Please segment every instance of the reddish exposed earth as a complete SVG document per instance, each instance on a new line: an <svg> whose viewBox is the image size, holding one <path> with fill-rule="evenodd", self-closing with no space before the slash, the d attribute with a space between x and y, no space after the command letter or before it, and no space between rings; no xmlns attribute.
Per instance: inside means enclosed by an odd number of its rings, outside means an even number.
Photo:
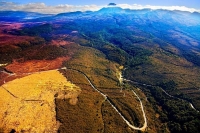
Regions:
<svg viewBox="0 0 200 133"><path fill-rule="evenodd" d="M61 46L73 44L75 42L71 42L62 40L52 40L51 43L52 45Z"/></svg>
<svg viewBox="0 0 200 133"><path fill-rule="evenodd" d="M30 73L42 71L57 69L61 67L64 60L65 61L71 59L68 57L59 57L59 58L52 60L33 60L20 63L22 62L16 62L16 61L11 64L7 66L6 65L6 69L12 72L17 74L26 73Z"/></svg>
<svg viewBox="0 0 200 133"><path fill-rule="evenodd" d="M0 24L0 46L5 45L14 45L24 42L22 43L27 42L28 42L32 40L34 40L35 37L25 36L19 36L8 34L9 33L13 31L11 30L16 30L21 28L23 27L23 23L7 23L3 22L5 23Z"/></svg>
<svg viewBox="0 0 200 133"><path fill-rule="evenodd" d="M28 42L35 39L34 37L26 36L19 36L4 34L0 33L0 45L15 45L21 43Z"/></svg>
<svg viewBox="0 0 200 133"><path fill-rule="evenodd" d="M5 22L1 22L0 27L0 33L1 33L5 30L9 31L15 29L20 29L23 25L23 23L11 23Z"/></svg>

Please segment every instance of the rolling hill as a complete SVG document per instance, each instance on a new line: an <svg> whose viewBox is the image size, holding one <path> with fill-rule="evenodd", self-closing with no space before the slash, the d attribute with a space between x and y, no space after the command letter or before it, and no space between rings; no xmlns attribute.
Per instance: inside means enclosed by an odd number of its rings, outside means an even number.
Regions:
<svg viewBox="0 0 200 133"><path fill-rule="evenodd" d="M78 100L75 105L71 105L70 101L61 99L55 97L55 106L56 118L60 125L55 131L64 132L146 132L195 133L200 132L200 114L198 110L200 110L200 34L200 13L196 12L192 13L188 12L163 10L154 10L148 9L136 10L124 9L114 6L112 7L106 7L94 12L89 11L85 12L79 12L63 13L55 15L33 13L27 12L0 12L0 68L1 72L0 74L2 89L6 87L7 82L16 82L17 79L22 79L34 73L52 70L57 70L65 76L67 80L79 87L81 91L77 98ZM34 131L34 129L18 129L16 125L5 126L0 124L0 132L11 130L19 131L20 130L30 130ZM13 94L14 92L7 91L7 93ZM4 116L0 121L4 121Z"/></svg>

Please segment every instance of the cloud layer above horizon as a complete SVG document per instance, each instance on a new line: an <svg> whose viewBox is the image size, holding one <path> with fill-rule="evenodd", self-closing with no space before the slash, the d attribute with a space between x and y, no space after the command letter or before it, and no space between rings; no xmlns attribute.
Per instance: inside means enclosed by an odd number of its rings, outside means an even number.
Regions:
<svg viewBox="0 0 200 133"><path fill-rule="evenodd" d="M102 6L94 5L79 5L81 6L73 5L64 4L53 6L48 6L44 4L46 3L36 3L22 4L18 4L11 2L0 1L0 11L21 11L36 12L46 14L56 14L65 12L69 12L82 11L82 12L87 11L96 11L104 7L107 7L107 5ZM194 9L195 8L190 8L183 6L159 6L145 5L132 4L134 5L126 4L118 4L117 7L120 7L124 9L133 9L138 10L148 8L154 10L158 9L171 10L176 10L192 12L200 12L200 10Z"/></svg>

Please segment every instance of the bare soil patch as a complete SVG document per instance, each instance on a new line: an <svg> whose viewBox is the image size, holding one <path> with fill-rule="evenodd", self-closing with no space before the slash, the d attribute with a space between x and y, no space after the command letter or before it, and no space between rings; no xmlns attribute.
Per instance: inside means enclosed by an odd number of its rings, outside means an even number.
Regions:
<svg viewBox="0 0 200 133"><path fill-rule="evenodd" d="M70 59L69 57L60 57L58 58L57 58L53 60L34 60L23 62L16 62L16 61L11 64L7 66L6 65L6 69L15 73L29 73L33 72L44 71L48 70L57 69L61 67L64 60L65 61L66 61Z"/></svg>

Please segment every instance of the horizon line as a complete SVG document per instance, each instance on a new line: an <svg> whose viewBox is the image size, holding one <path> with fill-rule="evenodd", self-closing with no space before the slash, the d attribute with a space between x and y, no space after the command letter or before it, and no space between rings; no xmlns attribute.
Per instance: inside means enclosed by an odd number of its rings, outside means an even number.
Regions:
<svg viewBox="0 0 200 133"><path fill-rule="evenodd" d="M44 3L34 3L22 4L18 4L11 2L0 2L0 11L19 11L34 12L44 14L55 14L71 12L75 12L79 11L83 12L90 11L97 11L103 8L108 7L119 7L123 9L138 10L147 9L156 10L163 9L161 10L178 11L184 11L189 12L191 13L196 12L200 13L200 10L198 9L193 8L189 8L185 6L156 6L148 5L130 4L116 4L116 6L102 5L93 5L95 4L87 5L75 5L61 4L53 6L49 6Z"/></svg>

